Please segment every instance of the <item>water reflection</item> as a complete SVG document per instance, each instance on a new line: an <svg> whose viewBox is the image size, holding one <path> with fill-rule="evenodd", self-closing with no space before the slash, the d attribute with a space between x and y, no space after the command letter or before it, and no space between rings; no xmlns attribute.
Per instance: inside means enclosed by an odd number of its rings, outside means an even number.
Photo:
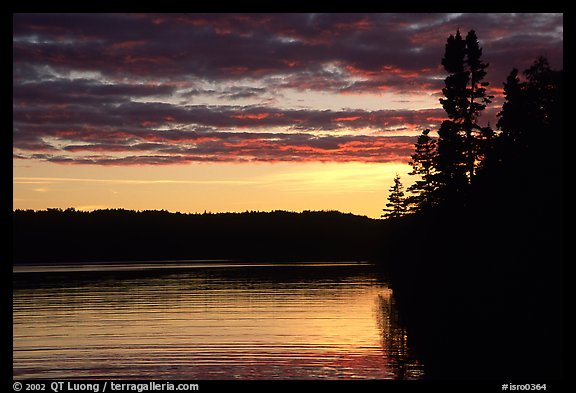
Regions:
<svg viewBox="0 0 576 393"><path fill-rule="evenodd" d="M391 291L390 292L379 294L376 303L376 318L382 337L382 346L389 360L389 365L394 371L396 379L419 379L423 377L423 366L416 358L408 343L408 335L405 327L401 324Z"/></svg>
<svg viewBox="0 0 576 393"><path fill-rule="evenodd" d="M399 327L390 290L367 265L331 266L311 266L240 266L216 268L140 271L108 271L95 277L93 272L18 274L14 276L13 308L14 322L14 375L29 378L83 378L260 379L370 378L374 379L419 378L419 365L411 359L406 348L406 332Z"/></svg>

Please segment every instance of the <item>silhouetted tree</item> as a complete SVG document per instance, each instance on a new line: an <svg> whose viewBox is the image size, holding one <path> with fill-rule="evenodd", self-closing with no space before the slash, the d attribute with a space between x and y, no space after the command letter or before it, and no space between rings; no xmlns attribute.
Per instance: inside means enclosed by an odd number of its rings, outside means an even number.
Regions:
<svg viewBox="0 0 576 393"><path fill-rule="evenodd" d="M563 108L562 89L562 71L555 71L551 69L546 58L539 57L532 66L524 71L525 81L521 81L517 69L513 69L504 84L505 101L498 115L497 127L501 130L498 154L500 161L507 159L512 160L520 159L531 150L538 148L541 154L547 154L547 149L542 145L561 137Z"/></svg>
<svg viewBox="0 0 576 393"><path fill-rule="evenodd" d="M520 81L517 68L513 68L504 85L504 92L505 102L503 103L502 110L497 114L498 118L497 127L502 130L501 137L506 145L519 147L527 145L526 133L530 126L531 115L528 111L527 97L525 93L526 89L526 83Z"/></svg>
<svg viewBox="0 0 576 393"><path fill-rule="evenodd" d="M394 179L394 183L389 190L390 192L388 199L389 203L386 204L386 208L382 210L386 213L381 217L390 218L396 218L404 216L408 212L407 200L404 194L403 187L400 176L397 173Z"/></svg>
<svg viewBox="0 0 576 393"><path fill-rule="evenodd" d="M560 360L563 346L561 310L564 236L562 137L563 129L563 72L551 70L545 58L540 58L521 75L514 69L504 84L505 102L499 116L496 131L479 125L479 115L489 101L483 81L486 67L480 60L481 54L475 35L470 33L465 41L458 33L448 39L442 64L450 74L445 81L442 103L448 117L439 128L434 157L429 160L432 149L428 131L423 132L416 144L410 163L413 172L431 184L417 183L407 189L423 197L425 186L434 186L440 207L399 222L390 221L393 248L411 251L401 255L403 263L390 263L391 276L405 310L418 309L407 319L418 343L428 376L452 375L454 367L452 354L445 357L445 344L437 345L437 338L444 334L447 327L457 325L467 329L456 329L459 338L451 353L460 352L464 358L471 352L468 362L484 364L495 350L504 355L496 360L495 374L510 375L510 364L518 365L516 375L561 375L563 366ZM456 292L464 295L450 300L453 313L445 313L451 322L445 322L432 333L426 328L418 331L433 314L429 312L442 296L432 301L429 297L439 289L448 294ZM498 321L507 333L504 339L499 333L484 335L486 324L477 329L477 318L469 302L485 307L485 299L471 299L488 283L496 301L483 309L489 316L486 321ZM532 295L532 304L539 304L549 317L533 324L520 317L532 307L524 299ZM539 335L546 338L538 344L537 354L517 356L527 339ZM478 332L481 342L474 340L474 351L460 343L469 343L470 327ZM458 371L462 374L477 372L467 364ZM534 284L546 289L533 296ZM415 204L426 203L424 198L410 199ZM432 161L432 166L421 165Z"/></svg>
<svg viewBox="0 0 576 393"><path fill-rule="evenodd" d="M411 156L412 160L408 164L412 166L412 171L408 174L421 177L413 184L406 189L413 194L407 198L407 200L410 210L418 211L437 205L437 186L435 176L436 140L429 135L430 129L424 129L418 138L415 147L415 152Z"/></svg>
<svg viewBox="0 0 576 393"><path fill-rule="evenodd" d="M441 62L445 70L450 74L445 80L445 86L442 90L445 98L439 99L449 119L443 122L439 131L437 166L439 174L438 179L441 183L447 196L461 193L471 183L482 156L484 147L480 141L489 138L491 134L486 127L482 128L478 124L479 115L491 101L492 97L486 94L486 87L489 83L483 81L488 64L481 61L482 51L475 33L472 29L464 40L458 30L455 36L450 34L445 47L445 54Z"/></svg>
<svg viewBox="0 0 576 393"><path fill-rule="evenodd" d="M537 138L540 144L540 137L542 132L552 132L556 133L555 138L562 132L563 97L562 82L562 71L556 71L551 69L547 59L543 57L539 57L530 68L524 71L527 80L526 89L528 104L528 110L532 112L533 123L530 125L541 130L537 133L533 131L529 137L529 143L535 143ZM548 134L547 137L553 137Z"/></svg>
<svg viewBox="0 0 576 393"><path fill-rule="evenodd" d="M468 185L468 180L466 174L466 165L463 139L458 131L458 127L453 121L445 120L442 124L438 131L437 153L435 161L435 168L436 172L435 179L438 186L438 190L439 198L444 201L448 200L452 201L462 196Z"/></svg>

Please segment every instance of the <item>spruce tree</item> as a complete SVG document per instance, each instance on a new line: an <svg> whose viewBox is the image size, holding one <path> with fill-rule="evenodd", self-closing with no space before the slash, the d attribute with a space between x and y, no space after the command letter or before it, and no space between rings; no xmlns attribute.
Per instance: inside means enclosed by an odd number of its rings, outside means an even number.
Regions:
<svg viewBox="0 0 576 393"><path fill-rule="evenodd" d="M501 137L507 144L515 146L525 145L526 143L524 132L529 126L528 120L531 114L527 112L527 103L525 95L526 83L520 81L518 74L518 69L513 68L504 85L504 93L505 101L502 106L502 110L496 115L498 116L497 127L502 130Z"/></svg>
<svg viewBox="0 0 576 393"><path fill-rule="evenodd" d="M459 193L472 181L482 154L481 140L487 138L490 134L486 129L478 125L478 120L481 113L490 102L492 97L485 92L489 82L483 81L488 65L481 60L482 52L475 31L471 30L464 40L458 30L455 36L450 34L445 47L445 54L442 60L442 64L449 75L445 80L445 86L442 90L445 98L439 99L449 119L444 121L439 131L438 150L438 169L445 187L447 194Z"/></svg>
<svg viewBox="0 0 576 393"><path fill-rule="evenodd" d="M552 70L546 58L540 56L530 67L523 72L524 78L520 77L517 69L512 70L504 85L504 91L505 101L498 115L497 126L501 132L497 141L496 157L501 167L517 176L522 172L531 174L529 176L550 178L554 169L561 166L562 158L562 150L557 147L562 145L563 131L563 71Z"/></svg>
<svg viewBox="0 0 576 393"><path fill-rule="evenodd" d="M408 212L407 202L404 194L403 187L400 176L397 173L394 179L394 183L389 190L390 192L388 198L389 203L386 204L386 208L382 210L386 213L380 217L389 218L396 218L404 216Z"/></svg>
<svg viewBox="0 0 576 393"><path fill-rule="evenodd" d="M466 40L467 56L466 61L470 78L469 86L467 90L469 102L468 115L465 120L467 167L468 176L471 182L475 173L475 167L481 164L487 143L493 136L492 131L489 127L482 127L478 125L478 119L481 113L491 101L492 96L487 95L486 88L490 83L483 81L487 73L486 69L489 65L481 60L482 54L482 50L479 44L475 31L471 30L467 35Z"/></svg>
<svg viewBox="0 0 576 393"><path fill-rule="evenodd" d="M498 115L497 127L501 130L501 138L506 145L510 153L518 153L532 147L540 146L546 139L550 139L550 133L562 128L561 124L563 103L562 98L562 72L552 70L546 58L540 57L535 61L533 65L524 71L525 81L521 82L517 69L513 69L504 85L504 91L505 101ZM546 134L546 138L541 137Z"/></svg>
<svg viewBox="0 0 576 393"><path fill-rule="evenodd" d="M436 140L429 135L430 129L425 129L418 138L415 147L415 152L411 156L412 160L408 164L412 166L412 171L408 174L421 177L413 183L407 190L407 191L413 194L406 199L411 210L423 210L427 208L435 206L437 197L436 193L437 189L435 174L436 144Z"/></svg>

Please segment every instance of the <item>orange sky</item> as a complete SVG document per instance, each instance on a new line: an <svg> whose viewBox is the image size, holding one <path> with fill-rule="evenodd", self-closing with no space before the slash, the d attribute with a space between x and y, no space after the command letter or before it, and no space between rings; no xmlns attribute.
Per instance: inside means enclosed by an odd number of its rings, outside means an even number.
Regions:
<svg viewBox="0 0 576 393"><path fill-rule="evenodd" d="M15 209L37 209L73 207L82 210L89 210L114 207L139 210L152 209L186 212L217 212L254 210L267 211L279 209L292 211L313 210L336 210L379 218L386 202L387 192L396 173L405 174L412 168L405 164L375 163L321 163L197 164L141 167L137 166L121 167L80 166L45 163L29 163L17 162L14 166L14 193L13 204Z"/></svg>

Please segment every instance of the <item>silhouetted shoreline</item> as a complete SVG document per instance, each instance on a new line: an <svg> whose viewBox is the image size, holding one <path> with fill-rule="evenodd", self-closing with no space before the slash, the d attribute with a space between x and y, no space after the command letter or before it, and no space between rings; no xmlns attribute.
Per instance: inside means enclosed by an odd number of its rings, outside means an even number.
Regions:
<svg viewBox="0 0 576 393"><path fill-rule="evenodd" d="M372 260L377 257L378 239L381 235L382 220L336 212L310 212L296 213L283 211L205 214L193 214L171 213L164 211L147 211L139 212L121 209L98 210L91 212L76 211L72 209L51 209L43 211L18 210L13 213L14 244L13 251L13 262L17 264L26 263L75 262L79 263L125 261L228 260L277 261L331 261Z"/></svg>

